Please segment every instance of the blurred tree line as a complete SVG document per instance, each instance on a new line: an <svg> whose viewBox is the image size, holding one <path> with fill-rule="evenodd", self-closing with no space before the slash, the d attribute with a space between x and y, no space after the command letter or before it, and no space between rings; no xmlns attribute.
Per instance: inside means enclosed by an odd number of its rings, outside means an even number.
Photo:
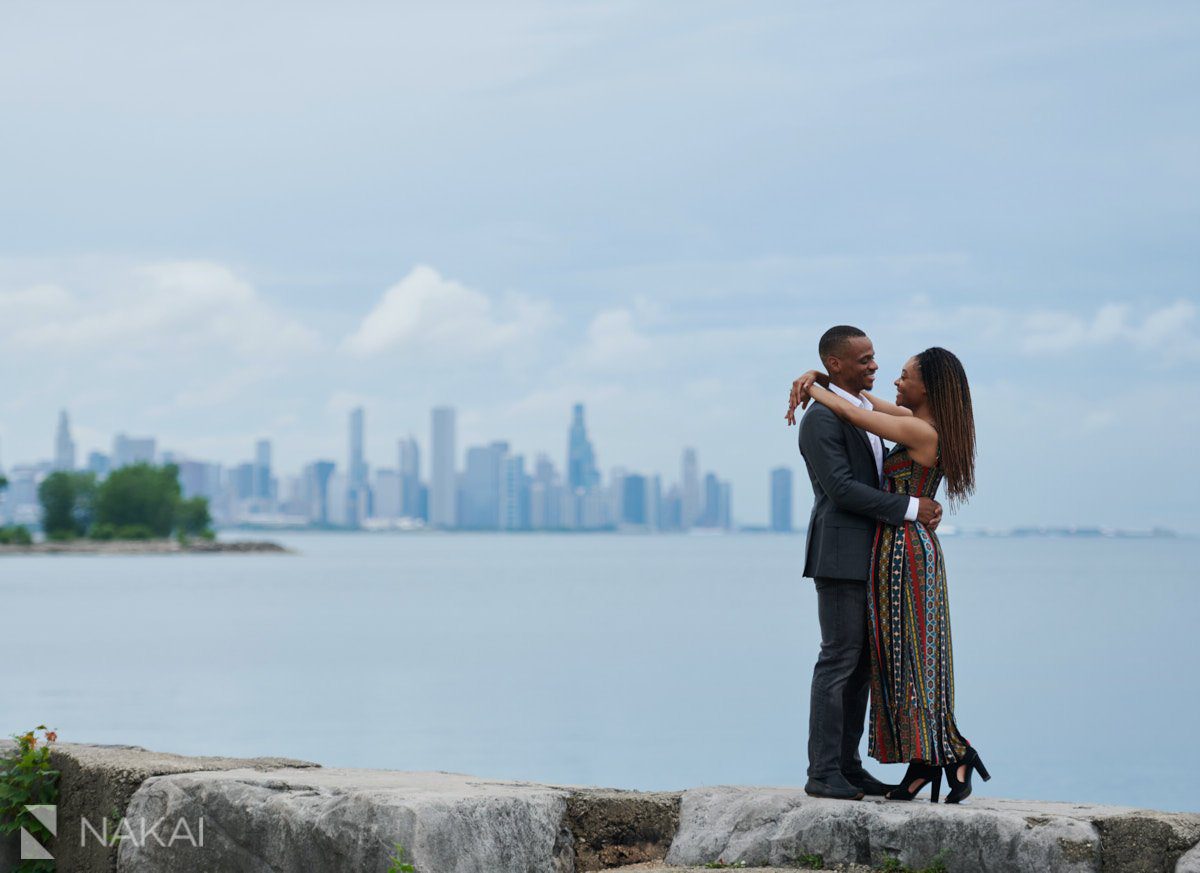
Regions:
<svg viewBox="0 0 1200 873"><path fill-rule="evenodd" d="M179 537L197 536L211 539L213 535L207 499L202 497L183 499L178 479L178 467L172 463L160 467L141 463L116 469L99 483L92 472L58 471L46 477L39 485L38 497L42 507L43 529L48 539L61 540L85 536L99 540L165 538L173 533Z"/></svg>

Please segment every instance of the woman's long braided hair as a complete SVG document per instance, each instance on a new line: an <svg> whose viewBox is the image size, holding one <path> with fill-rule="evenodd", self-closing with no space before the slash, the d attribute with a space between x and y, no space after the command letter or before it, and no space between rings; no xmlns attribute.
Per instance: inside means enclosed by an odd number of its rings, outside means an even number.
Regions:
<svg viewBox="0 0 1200 873"><path fill-rule="evenodd" d="M968 379L960 360L952 352L940 347L931 347L917 355L917 361L939 437L940 463L945 477L951 508L958 508L975 490L975 476L976 442L972 403Z"/></svg>

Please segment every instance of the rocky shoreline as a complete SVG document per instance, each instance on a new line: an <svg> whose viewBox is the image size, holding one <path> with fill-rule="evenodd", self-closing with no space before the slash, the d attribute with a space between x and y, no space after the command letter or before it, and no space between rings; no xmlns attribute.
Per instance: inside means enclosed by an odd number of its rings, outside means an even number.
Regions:
<svg viewBox="0 0 1200 873"><path fill-rule="evenodd" d="M492 779L453 773L338 769L282 758L243 759L177 756L130 746L59 745L54 748L52 763L61 773L56 839L48 845L60 868L77 873L130 873L388 871L398 843L418 873L574 873L601 870L693 872L718 866L748 870L824 869L845 871L920 870L940 859L950 873L1200 873L1200 815L1087 804L975 798L963 805L832 801L807 797L800 788L721 786L666 792L646 792ZM19 846L12 836L0 840L0 871L12 870ZM106 819L125 836L114 845L89 837Z"/></svg>
<svg viewBox="0 0 1200 873"><path fill-rule="evenodd" d="M290 553L289 549L271 541L218 541L194 540L182 543L174 539L132 540L98 540L79 539L68 541L49 541L23 545L0 544L0 555L11 554L21 555L38 554L111 554L120 555L143 554L250 553Z"/></svg>

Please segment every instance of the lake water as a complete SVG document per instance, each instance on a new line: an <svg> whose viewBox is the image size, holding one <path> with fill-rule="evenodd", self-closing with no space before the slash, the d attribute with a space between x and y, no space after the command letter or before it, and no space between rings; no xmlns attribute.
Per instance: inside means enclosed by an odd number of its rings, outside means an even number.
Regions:
<svg viewBox="0 0 1200 873"><path fill-rule="evenodd" d="M177 753L293 756L336 766L455 771L491 777L647 789L675 789L710 784L802 785L805 779L808 688L819 639L812 582L800 577L803 536L387 535L311 533L277 537L298 555L0 557L4 650L9 667L0 700L0 730L7 735L45 721L66 741L134 744ZM1200 764L1193 750L1200 719L1200 650L1195 639L1200 597L1192 540L1038 540L946 538L960 728L986 759L994 779L975 790L989 796L1091 801L1200 812ZM898 780L902 766L869 764L877 775Z"/></svg>

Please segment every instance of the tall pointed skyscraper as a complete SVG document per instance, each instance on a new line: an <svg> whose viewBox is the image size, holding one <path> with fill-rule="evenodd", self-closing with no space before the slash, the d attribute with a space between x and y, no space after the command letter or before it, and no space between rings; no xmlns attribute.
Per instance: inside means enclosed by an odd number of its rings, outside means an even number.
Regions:
<svg viewBox="0 0 1200 873"><path fill-rule="evenodd" d="M584 420L584 408L582 404L574 404L569 435L567 469L568 484L572 490L588 490L596 486L599 480L593 447L588 437Z"/></svg>
<svg viewBox="0 0 1200 873"><path fill-rule="evenodd" d="M55 441L55 453L54 470L74 470L75 466L76 450L75 443L71 436L68 415L65 409L60 411Z"/></svg>

